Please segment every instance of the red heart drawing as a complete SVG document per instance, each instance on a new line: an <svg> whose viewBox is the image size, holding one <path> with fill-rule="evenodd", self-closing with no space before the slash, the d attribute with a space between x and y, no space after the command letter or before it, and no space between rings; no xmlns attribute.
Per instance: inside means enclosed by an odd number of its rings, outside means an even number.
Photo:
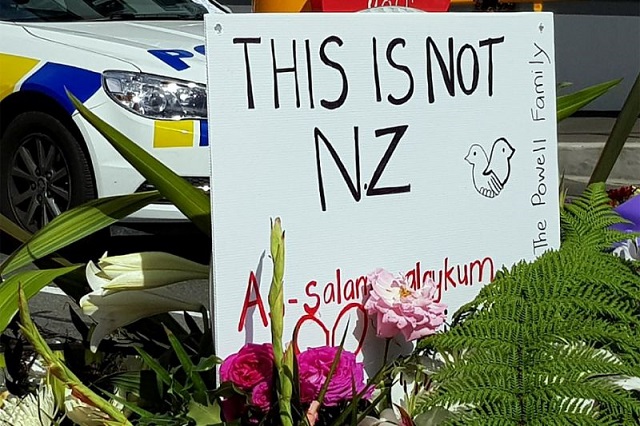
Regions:
<svg viewBox="0 0 640 426"><path fill-rule="evenodd" d="M357 346L354 352L357 355L362 349L368 329L368 321L366 311L361 303L354 302L347 305L340 311L330 331L323 321L316 317L314 312L310 314L308 313L299 318L294 328L293 339L294 349L296 353L300 353L300 349L298 345L300 330L305 323L312 323L318 326L320 334L324 335L325 345L338 346L342 338L342 335L337 336L336 334L342 332L339 328L340 322L348 313L355 311L356 315L362 313L362 321L358 321L359 324L349 322L348 325L347 337L352 330L352 335L356 338ZM360 330L356 327L361 326Z"/></svg>

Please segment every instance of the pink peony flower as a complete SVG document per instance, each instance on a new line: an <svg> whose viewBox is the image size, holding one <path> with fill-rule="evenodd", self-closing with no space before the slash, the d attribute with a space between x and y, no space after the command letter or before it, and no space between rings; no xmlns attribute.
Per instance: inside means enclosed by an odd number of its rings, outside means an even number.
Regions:
<svg viewBox="0 0 640 426"><path fill-rule="evenodd" d="M230 381L239 388L246 391L251 391L259 382L271 382L273 371L273 352L271 344L257 344L249 343L244 346L235 354L231 355L225 359L220 368L220 377L223 382Z"/></svg>
<svg viewBox="0 0 640 426"><path fill-rule="evenodd" d="M301 402L310 403L318 398L338 350L337 347L324 346L316 348L310 348L298 355L298 365L300 384ZM324 398L323 405L334 406L345 400L351 399L356 395L352 395L354 387L357 394L365 388L364 371L363 363L356 362L356 356L349 351L343 350ZM364 397L369 399L374 388L368 388Z"/></svg>
<svg viewBox="0 0 640 426"><path fill-rule="evenodd" d="M408 342L435 333L439 326L444 323L446 316L445 312L446 308L445 304L435 302L435 294L437 289L434 282L430 280L417 290L413 290L402 275L395 276L384 269L377 269L368 276L369 290L364 306L369 316L377 316L376 329L378 337L392 338L401 332Z"/></svg>
<svg viewBox="0 0 640 426"><path fill-rule="evenodd" d="M258 407L261 411L265 412L269 411L271 404L271 382L264 381L259 383L253 388L251 404L256 407Z"/></svg>

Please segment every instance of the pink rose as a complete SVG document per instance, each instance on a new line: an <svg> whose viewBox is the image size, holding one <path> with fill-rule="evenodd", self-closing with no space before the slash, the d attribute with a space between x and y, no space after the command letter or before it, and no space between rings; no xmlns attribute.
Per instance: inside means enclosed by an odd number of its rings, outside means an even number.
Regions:
<svg viewBox="0 0 640 426"><path fill-rule="evenodd" d="M249 391L260 382L271 382L273 371L273 352L271 344L257 344L249 343L244 346L235 354L231 355L225 359L220 368L220 377L223 382L229 381L242 390Z"/></svg>
<svg viewBox="0 0 640 426"><path fill-rule="evenodd" d="M446 304L435 303L436 285L431 279L419 289L413 290L402 275L395 276L384 269L377 269L368 276L369 292L364 306L369 316L375 316L377 320L376 325L377 336L384 338L392 338L401 332L408 342L434 333L444 322L446 318Z"/></svg>
<svg viewBox="0 0 640 426"><path fill-rule="evenodd" d="M253 389L251 402L253 406L257 407L264 412L268 412L271 405L271 383L264 381L256 385Z"/></svg>
<svg viewBox="0 0 640 426"><path fill-rule="evenodd" d="M298 355L301 401L305 403L310 403L318 398L339 348L323 346L306 350ZM354 354L348 351L343 350L325 395L323 403L328 406L334 406L342 401L354 398L353 389L355 388L356 394L361 392L365 387L363 364L357 362ZM365 394L365 398L369 398L374 389L370 387Z"/></svg>

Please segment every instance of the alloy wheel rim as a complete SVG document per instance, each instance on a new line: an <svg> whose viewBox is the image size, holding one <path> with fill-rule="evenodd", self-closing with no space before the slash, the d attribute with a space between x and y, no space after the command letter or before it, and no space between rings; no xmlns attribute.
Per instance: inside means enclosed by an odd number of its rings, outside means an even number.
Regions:
<svg viewBox="0 0 640 426"><path fill-rule="evenodd" d="M8 178L10 207L19 225L33 233L44 226L61 213L69 209L71 189L70 170L62 152L49 136L42 134L30 134L22 140L11 161Z"/></svg>

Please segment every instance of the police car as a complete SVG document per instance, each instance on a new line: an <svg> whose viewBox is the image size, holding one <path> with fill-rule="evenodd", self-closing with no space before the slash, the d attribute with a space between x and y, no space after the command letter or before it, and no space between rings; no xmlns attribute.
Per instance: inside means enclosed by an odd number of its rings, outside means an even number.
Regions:
<svg viewBox="0 0 640 426"><path fill-rule="evenodd" d="M208 13L229 13L228 9L217 3L204 0L0 0L0 211L27 230L35 231L65 210L91 199L153 189L74 109L65 92L65 87L95 113L195 185L208 190L209 169L207 130L203 14ZM147 207L132 216L128 220L156 221L184 219L172 205L159 203Z"/></svg>

